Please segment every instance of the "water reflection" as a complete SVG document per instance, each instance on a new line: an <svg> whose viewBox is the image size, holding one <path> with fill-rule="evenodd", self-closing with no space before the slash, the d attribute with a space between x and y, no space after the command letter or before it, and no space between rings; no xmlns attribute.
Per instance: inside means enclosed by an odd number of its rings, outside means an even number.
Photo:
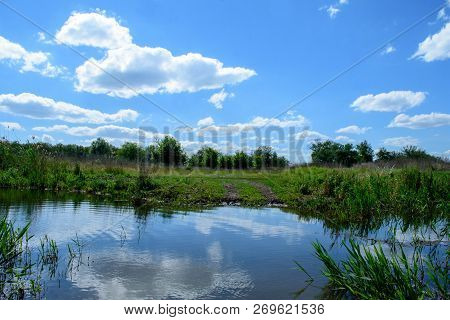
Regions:
<svg viewBox="0 0 450 320"><path fill-rule="evenodd" d="M184 212L180 211L169 212L151 211L145 214L131 207L107 202L94 198L33 192L21 192L2 190L0 194L0 214L7 214L9 219L23 225L31 221L30 233L35 235L30 245L38 246L38 238L47 235L58 243L61 255L68 255L67 244L73 245L75 236L82 245L83 252L77 264L68 271L62 262L56 277L43 276L46 284L45 295L46 299L291 299L308 277L295 268L294 260L302 263L316 280L315 285L307 288L300 298L311 299L321 294L326 281L321 274L321 264L313 255L312 242L318 240L328 248L334 245L333 256L340 257L345 250L336 243L350 234L350 230L331 231L319 220L285 212L277 208L255 209L232 207L222 207L209 210ZM368 234L371 238L386 239L390 229L386 227ZM412 238L410 230L398 235L399 239Z"/></svg>

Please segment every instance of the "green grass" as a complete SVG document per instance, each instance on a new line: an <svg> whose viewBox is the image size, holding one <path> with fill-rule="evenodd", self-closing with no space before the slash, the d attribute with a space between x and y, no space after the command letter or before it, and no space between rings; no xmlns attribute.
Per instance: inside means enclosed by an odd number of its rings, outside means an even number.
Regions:
<svg viewBox="0 0 450 320"><path fill-rule="evenodd" d="M265 204L266 204L266 199L257 188L252 185L247 181L235 180L233 184L234 184L240 196L241 202L246 205L253 206L261 206Z"/></svg>
<svg viewBox="0 0 450 320"><path fill-rule="evenodd" d="M251 206L266 205L268 202L258 189L251 185L252 181L267 185L275 194L280 202L291 209L323 219L328 227L342 226L351 227L355 225L368 229L377 228L386 217L399 217L407 224L428 223L447 214L449 210L450 191L450 171L422 170L415 168L392 170L373 168L336 168L302 167L293 169L257 170L225 170L147 167L142 171L136 166L118 166L105 161L77 162L60 160L47 155L37 147L17 145L12 149L11 144L1 144L0 149L0 187L20 189L39 189L73 191L96 194L116 200L131 201L138 205L145 204L152 206L212 206L227 202L226 183L233 183L239 191L240 204Z"/></svg>
<svg viewBox="0 0 450 320"><path fill-rule="evenodd" d="M252 182L266 185L273 191L280 202L307 217L320 218L326 227L338 230L355 229L364 233L380 228L387 219L400 220L402 227L432 225L438 221L448 221L450 193L450 172L412 168L389 170L377 168L336 168L302 167L293 169L260 171L256 170L224 170L146 167L144 171L130 165L120 166L97 161L87 162L66 161L54 158L33 147L16 146L14 150L7 144L0 146L0 187L16 189L32 189L89 193L116 200L132 202L138 206L145 205L153 207L199 207L219 205L227 201L226 183L234 185L239 195L240 205L259 206L267 204L267 199ZM409 260L402 254L387 255L377 246L373 252L362 248L353 242L347 245L348 259L340 263L335 262L320 244L315 245L316 255L324 264L333 294L340 298L383 299L398 299L447 298L448 265L416 256ZM0 221L0 294L4 298L22 298L26 290L37 293L40 285L36 279L24 277L31 267L26 261L27 252L24 248L27 228L16 229L5 219ZM57 244L46 238L41 246L41 262L51 267L58 262Z"/></svg>
<svg viewBox="0 0 450 320"><path fill-rule="evenodd" d="M414 168L395 170L371 169L339 169L317 168L303 168L283 172L276 177L272 177L266 181L282 202L303 212L313 212L315 216L322 219L331 227L339 225L346 225L350 228L353 223L360 225L365 222L367 228L377 228L388 217L400 217L407 224L415 224L431 223L437 218L441 218L447 215L449 207L450 193L450 175L448 171L424 171Z"/></svg>
<svg viewBox="0 0 450 320"><path fill-rule="evenodd" d="M23 227L15 227L14 223L8 220L7 217L0 218L0 300L37 299L42 297L43 288L42 273L51 278L55 277L61 261L60 256L59 249L56 242L45 235L39 242L39 246L36 248L29 247L29 240L33 237L28 235L30 224L28 224ZM74 241L73 245L67 245L69 257L66 267L63 272L70 271L75 257L81 258L82 247L77 237Z"/></svg>
<svg viewBox="0 0 450 320"><path fill-rule="evenodd" d="M27 236L29 225L22 228L15 228L13 224L4 217L0 219L0 299L23 299L25 295L25 291L27 287L26 281L21 280L26 276L31 268L31 262L28 261L26 244L29 239Z"/></svg>
<svg viewBox="0 0 450 320"><path fill-rule="evenodd" d="M384 252L381 246L374 246L372 250L367 247L363 247L351 239L349 244L344 244L347 252L347 258L340 263L336 262L322 245L318 243L313 244L317 258L324 264L323 274L329 279L329 292L331 298L366 299L448 299L449 295L448 288L448 261L449 251L443 257L430 255L423 257L420 251L414 251L412 257L407 257L402 248L392 251L388 254Z"/></svg>

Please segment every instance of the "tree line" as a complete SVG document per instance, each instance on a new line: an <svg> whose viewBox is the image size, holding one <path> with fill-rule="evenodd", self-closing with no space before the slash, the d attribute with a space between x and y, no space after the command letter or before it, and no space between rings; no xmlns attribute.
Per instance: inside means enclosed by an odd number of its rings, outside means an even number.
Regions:
<svg viewBox="0 0 450 320"><path fill-rule="evenodd" d="M270 146L262 146L250 153L238 151L233 154L224 154L209 146L204 146L194 154L188 155L180 143L173 137L167 136L153 144L143 147L136 143L126 142L117 148L101 137L93 141L90 146L84 146L73 144L50 144L41 142L21 144L17 142L9 142L3 139L1 144L8 144L12 149L20 147L36 147L47 155L54 157L64 158L114 160L133 162L146 162L150 164L168 166L181 166L219 169L246 169L283 168L288 166L289 162L284 156L280 156ZM313 164L351 167L356 164L386 161L409 160L431 160L443 162L443 160L427 153L423 150L415 146L406 146L400 151L389 151L384 148L379 149L376 154L367 140L355 145L349 143L343 144L332 141L317 141L311 145L311 156ZM0 157L3 149L0 148Z"/></svg>
<svg viewBox="0 0 450 320"><path fill-rule="evenodd" d="M350 144L352 143L343 144L327 140L329 141L319 141L312 144L310 148L312 152L311 156L313 164L326 165L334 165L350 167L356 164L373 162L403 160L429 160L442 161L442 159L431 155L416 146L406 146L400 151L389 151L385 148L381 148L375 153L370 144L366 140L356 145Z"/></svg>
<svg viewBox="0 0 450 320"><path fill-rule="evenodd" d="M65 158L92 159L111 159L128 161L133 162L139 161L157 165L172 166L182 166L208 168L239 169L283 168L288 166L288 160L284 157L277 154L271 147L263 146L250 153L242 151L238 151L233 154L224 154L217 150L209 146L205 146L192 155L188 155L180 143L173 137L167 136L153 144L145 147L133 142L126 142L119 147L115 147L103 138L99 138L93 141L90 146L82 146L74 144L62 144L34 143L29 145L38 145L40 150L46 154L55 157Z"/></svg>

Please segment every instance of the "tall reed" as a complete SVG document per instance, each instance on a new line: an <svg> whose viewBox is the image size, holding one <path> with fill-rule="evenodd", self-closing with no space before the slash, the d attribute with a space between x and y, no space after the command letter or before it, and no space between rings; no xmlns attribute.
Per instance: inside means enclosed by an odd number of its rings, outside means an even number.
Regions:
<svg viewBox="0 0 450 320"><path fill-rule="evenodd" d="M25 295L26 286L22 280L28 273L32 265L29 259L27 243L30 238L26 235L29 228L29 224L22 228L15 228L13 224L4 217L0 219L0 299L23 299Z"/></svg>
<svg viewBox="0 0 450 320"><path fill-rule="evenodd" d="M347 254L347 259L339 263L334 260L326 249L318 242L313 244L317 258L324 264L323 274L329 279L330 297L335 298L364 299L448 299L449 295L448 270L448 261L449 253L448 248L445 255L428 255L424 257L421 251L415 251L411 257L407 257L402 247L395 251L385 252L379 244L369 248L365 247L351 239L348 244L344 244Z"/></svg>

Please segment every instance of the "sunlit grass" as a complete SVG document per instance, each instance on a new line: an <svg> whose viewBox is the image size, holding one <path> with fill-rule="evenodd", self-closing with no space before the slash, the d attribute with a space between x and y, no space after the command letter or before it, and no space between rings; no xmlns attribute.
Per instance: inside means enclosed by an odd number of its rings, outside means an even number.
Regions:
<svg viewBox="0 0 450 320"><path fill-rule="evenodd" d="M324 264L323 275L329 279L329 293L331 298L364 299L448 299L448 263L449 251L442 255L429 255L424 257L420 250L413 253L411 257L407 257L402 247L392 250L387 254L379 244L372 247L365 247L351 239L348 244L344 244L347 254L347 258L340 262L335 261L327 250L318 242L314 243L315 255Z"/></svg>

